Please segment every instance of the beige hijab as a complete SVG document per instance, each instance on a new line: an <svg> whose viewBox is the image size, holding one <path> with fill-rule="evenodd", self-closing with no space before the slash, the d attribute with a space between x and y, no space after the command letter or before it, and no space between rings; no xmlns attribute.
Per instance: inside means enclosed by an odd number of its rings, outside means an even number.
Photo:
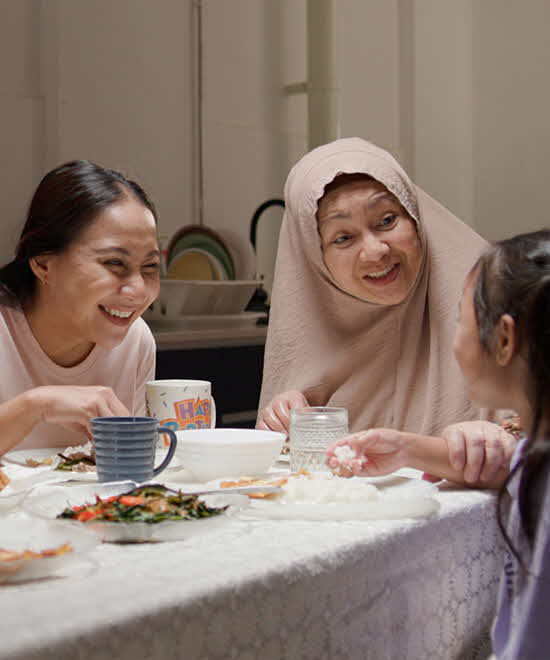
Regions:
<svg viewBox="0 0 550 660"><path fill-rule="evenodd" d="M413 183L395 159L387 152L358 137L339 140L315 149L299 161L290 172L285 188L286 209L280 236L272 297L260 406L266 406L276 394L292 389L302 390L311 405L343 406L348 408L351 431L374 427L387 427L436 435L448 424L478 417L479 413L469 403L459 368L453 356L452 345L459 302L465 277L485 245L484 240ZM401 304L388 306L363 301L341 290L331 276L323 261L316 219L317 204L326 186L340 173L364 173L379 181L393 193L416 222L423 252L422 266L412 291Z"/></svg>

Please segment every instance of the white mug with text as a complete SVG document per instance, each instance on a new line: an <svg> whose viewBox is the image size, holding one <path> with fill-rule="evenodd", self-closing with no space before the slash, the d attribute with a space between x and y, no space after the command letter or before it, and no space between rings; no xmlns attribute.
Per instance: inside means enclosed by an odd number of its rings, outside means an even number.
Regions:
<svg viewBox="0 0 550 660"><path fill-rule="evenodd" d="M216 420L216 409L214 400L211 393L211 382L202 380L176 379L148 381L146 385L146 397L148 414L159 420L160 425L170 428L175 431L208 428L214 428Z"/></svg>

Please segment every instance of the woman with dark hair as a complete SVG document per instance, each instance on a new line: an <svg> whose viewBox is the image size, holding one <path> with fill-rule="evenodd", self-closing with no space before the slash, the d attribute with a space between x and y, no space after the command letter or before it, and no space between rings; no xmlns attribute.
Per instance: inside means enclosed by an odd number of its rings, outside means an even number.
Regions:
<svg viewBox="0 0 550 660"><path fill-rule="evenodd" d="M465 379L472 401L481 406L511 408L518 412L528 432L515 450L509 475L502 474L493 483L502 485L499 494L499 523L508 547L501 583L497 614L493 630L493 650L496 658L509 660L519 658L537 659L548 657L547 609L550 598L550 333L550 230L546 229L497 242L482 255L466 279L454 345L455 354ZM445 453L434 456L434 439L385 429L375 429L349 436L331 447L328 452L328 464L343 474L384 474L406 465L454 476ZM339 461L338 445L346 445L353 450L354 458ZM503 512L504 504L510 510L505 523Z"/></svg>
<svg viewBox="0 0 550 660"><path fill-rule="evenodd" d="M13 447L60 447L83 443L88 435L88 422L92 417L138 415L145 413L145 383L155 376L155 344L151 332L140 316L158 295L160 254L156 235L156 212L151 201L139 185L114 171L80 159L55 168L42 179L33 197L13 260L0 269L0 357L3 373L0 385L0 455Z"/></svg>

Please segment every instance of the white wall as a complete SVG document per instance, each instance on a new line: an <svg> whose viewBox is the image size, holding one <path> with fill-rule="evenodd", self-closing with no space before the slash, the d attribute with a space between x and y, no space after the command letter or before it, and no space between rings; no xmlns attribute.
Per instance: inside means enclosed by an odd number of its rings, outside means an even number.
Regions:
<svg viewBox="0 0 550 660"><path fill-rule="evenodd" d="M475 163L473 157L473 121L472 0L413 0L411 18L408 29L412 32L412 64L410 74L413 80L410 110L412 117L412 146L409 172L417 184L424 188L464 221L478 228L474 200ZM400 108L403 113L410 111L405 104Z"/></svg>
<svg viewBox="0 0 550 660"><path fill-rule="evenodd" d="M30 193L42 172L43 103L37 69L40 9L38 0L0 0L0 171L2 175L0 179L1 225L0 261L10 260L30 197Z"/></svg>
<svg viewBox="0 0 550 660"><path fill-rule="evenodd" d="M550 2L533 0L526 3L491 0L333 0L333 32L339 103L339 125L342 136L361 135L392 151L419 184L489 239L544 225L550 190L545 180L550 144L547 122L550 106L547 75L550 65L550 44L545 31L550 22ZM3 237L0 258L8 257L32 190L45 170L69 158L86 156L139 178L158 203L161 233L168 237L183 225L197 221L196 142L192 42L194 33L193 0L0 0L0 102L0 154ZM203 53L204 221L230 240L242 266L241 276L250 276L257 269L269 278L281 213L278 208L266 213L258 228L258 265L247 239L253 210L267 198L281 196L288 169L307 149L307 97L285 94L285 85L306 81L306 0L203 0Z"/></svg>
<svg viewBox="0 0 550 660"><path fill-rule="evenodd" d="M71 0L45 0L47 14L43 23L46 56L41 64L44 78L50 77L48 109L55 118L48 127L49 148L45 156L48 169L65 160L84 157L122 171L140 182L157 203L162 228L177 228L191 220L193 205L193 154L192 120L191 3L179 0L94 0L90 3ZM51 61L56 57L57 71Z"/></svg>
<svg viewBox="0 0 550 660"><path fill-rule="evenodd" d="M30 197L42 175L57 164L75 158L87 158L122 171L140 182L156 201L161 219L161 231L169 233L191 221L193 214L194 174L191 39L191 0L93 0L88 2L69 0L0 0L0 42L4 51L0 61L0 91L2 106L0 129L0 166L4 176L2 183L3 223L6 230L0 249L1 261L9 258Z"/></svg>
<svg viewBox="0 0 550 660"><path fill-rule="evenodd" d="M226 237L238 236L241 250L249 253L248 236L250 221L255 209L268 198L282 198L284 182L290 165L306 152L307 143L305 96L286 96L283 92L284 85L305 79L305 2L293 0L233 0L229 2L206 0L203 14L204 56L204 132L205 222ZM258 272L264 274L269 282L282 211L275 208L265 212L258 225ZM257 267L254 262L245 275L250 276Z"/></svg>
<svg viewBox="0 0 550 660"><path fill-rule="evenodd" d="M402 159L404 150L400 120L399 57L399 41L398 0L388 0L381 2L361 2L357 0L335 0L334 5L334 22L337 68L340 91L340 136L359 136L374 142Z"/></svg>
<svg viewBox="0 0 550 660"><path fill-rule="evenodd" d="M550 225L550 128L550 42L548 31L550 24L550 3L545 0L529 0L525 2L500 2L496 0L484 0L474 4L474 54L476 65L474 70L476 197L476 224L489 239L500 238L522 231L529 231Z"/></svg>

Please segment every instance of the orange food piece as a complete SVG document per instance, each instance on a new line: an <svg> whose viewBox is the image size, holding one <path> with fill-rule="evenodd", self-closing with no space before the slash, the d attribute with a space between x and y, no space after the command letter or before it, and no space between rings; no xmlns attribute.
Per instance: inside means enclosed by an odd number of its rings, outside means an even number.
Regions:
<svg viewBox="0 0 550 660"><path fill-rule="evenodd" d="M235 481L224 481L220 482L220 488L225 488L249 486L284 486L288 481L289 477L257 478L248 476L244 476ZM258 491L250 491L245 494L252 499L272 499L277 497L280 493L270 493ZM289 476L304 476L309 478L312 475L306 470L302 469L297 472L290 475Z"/></svg>
<svg viewBox="0 0 550 660"><path fill-rule="evenodd" d="M119 498L120 503L126 506L136 506L141 505L147 503L144 497L130 496L126 495Z"/></svg>
<svg viewBox="0 0 550 660"><path fill-rule="evenodd" d="M4 489L10 482L10 480L6 474L0 469L0 491Z"/></svg>
<svg viewBox="0 0 550 660"><path fill-rule="evenodd" d="M90 511L83 510L77 515L76 519L81 522L86 522L94 519L99 513L99 511Z"/></svg>
<svg viewBox="0 0 550 660"><path fill-rule="evenodd" d="M29 467L37 467L45 465L51 465L53 462L53 458L55 457L47 457L43 459L38 459L28 458L25 460L25 464Z"/></svg>
<svg viewBox="0 0 550 660"><path fill-rule="evenodd" d="M66 543L54 548L45 549L40 552L35 552L31 550L15 551L11 551L0 548L0 561L11 561L35 559L39 559L49 557L62 555L73 551L73 548L70 543Z"/></svg>

